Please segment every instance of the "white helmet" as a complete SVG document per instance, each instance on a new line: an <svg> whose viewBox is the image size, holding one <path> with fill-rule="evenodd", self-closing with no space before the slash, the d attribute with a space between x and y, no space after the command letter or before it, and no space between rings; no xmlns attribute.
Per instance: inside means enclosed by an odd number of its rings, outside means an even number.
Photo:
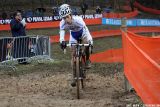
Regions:
<svg viewBox="0 0 160 107"><path fill-rule="evenodd" d="M60 6L59 15L59 16L63 18L64 17L65 17L70 14L72 13L72 11L70 7L70 5L66 4L64 4Z"/></svg>

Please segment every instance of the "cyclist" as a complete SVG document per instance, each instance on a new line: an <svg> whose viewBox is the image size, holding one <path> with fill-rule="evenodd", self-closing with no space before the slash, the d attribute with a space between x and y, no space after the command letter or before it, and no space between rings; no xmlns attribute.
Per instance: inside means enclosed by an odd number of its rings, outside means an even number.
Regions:
<svg viewBox="0 0 160 107"><path fill-rule="evenodd" d="M70 7L70 5L66 4L64 4L60 6L59 15L62 19L60 23L60 40L61 48L64 49L66 48L65 35L65 30L69 30L70 32L70 38L69 42L70 44L74 43L78 43L76 42L81 38L83 43L89 44L93 45L93 40L91 35L85 23L82 18L78 16L74 16L72 15L72 11ZM89 47L87 47L85 48L86 58L86 68L90 68L91 67L91 63L89 59L90 56ZM71 52L72 56L71 63L73 69L74 56L75 54L75 47L71 47ZM73 82L70 84L73 86L77 85L75 84L75 80L73 78ZM74 77L74 72L73 75Z"/></svg>

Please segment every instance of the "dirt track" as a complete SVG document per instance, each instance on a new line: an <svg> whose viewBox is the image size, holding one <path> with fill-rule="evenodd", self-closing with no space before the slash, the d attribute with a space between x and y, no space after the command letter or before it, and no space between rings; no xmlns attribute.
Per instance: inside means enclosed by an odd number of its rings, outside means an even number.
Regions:
<svg viewBox="0 0 160 107"><path fill-rule="evenodd" d="M121 72L117 72L111 76L108 72L108 74L104 74L100 70L101 74L96 73L92 70L93 72L89 71L86 81L86 85L85 89L81 91L81 99L79 100L76 99L76 89L70 86L71 74L67 72L59 72L51 73L43 72L39 72L17 76L7 76L9 75L3 76L0 80L0 107L54 107L109 107L107 106L116 107L118 106L123 107L127 104L133 103L137 103L138 99L135 94L131 93L125 93L123 87L124 83L123 78L123 73ZM96 66L95 64L94 69Z"/></svg>

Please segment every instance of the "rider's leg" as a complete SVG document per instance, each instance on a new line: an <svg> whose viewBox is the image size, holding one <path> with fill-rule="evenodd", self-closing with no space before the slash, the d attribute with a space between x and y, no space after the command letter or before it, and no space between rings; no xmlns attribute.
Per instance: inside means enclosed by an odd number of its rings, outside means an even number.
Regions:
<svg viewBox="0 0 160 107"><path fill-rule="evenodd" d="M90 57L90 51L88 46L86 47L85 48L86 60L87 61L91 59L89 59Z"/></svg>
<svg viewBox="0 0 160 107"><path fill-rule="evenodd" d="M86 68L91 68L90 53L90 51L88 46L86 47L85 48L86 60Z"/></svg>
<svg viewBox="0 0 160 107"><path fill-rule="evenodd" d="M90 58L90 47L88 46L86 47L85 47L86 61L86 68L90 68L91 66L91 62L89 58ZM87 44L93 44L89 42L93 39L87 38L87 36L83 38L83 42Z"/></svg>

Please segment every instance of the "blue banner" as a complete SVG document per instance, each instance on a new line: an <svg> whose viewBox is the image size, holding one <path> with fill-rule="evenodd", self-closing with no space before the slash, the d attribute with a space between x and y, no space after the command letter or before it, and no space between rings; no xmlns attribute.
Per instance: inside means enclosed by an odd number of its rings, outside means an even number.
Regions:
<svg viewBox="0 0 160 107"><path fill-rule="evenodd" d="M115 25L121 25L121 20L119 19L114 19L102 18L102 24Z"/></svg>
<svg viewBox="0 0 160 107"><path fill-rule="evenodd" d="M127 21L127 26L160 26L160 19L130 19L128 20ZM115 25L120 26L121 24L121 19L106 18L102 18L102 24L113 25Z"/></svg>
<svg viewBox="0 0 160 107"><path fill-rule="evenodd" d="M137 19L137 26L160 26L160 18L159 20L157 19Z"/></svg>
<svg viewBox="0 0 160 107"><path fill-rule="evenodd" d="M127 26L137 26L137 22L136 24L137 21L134 19L131 19L127 20Z"/></svg>

